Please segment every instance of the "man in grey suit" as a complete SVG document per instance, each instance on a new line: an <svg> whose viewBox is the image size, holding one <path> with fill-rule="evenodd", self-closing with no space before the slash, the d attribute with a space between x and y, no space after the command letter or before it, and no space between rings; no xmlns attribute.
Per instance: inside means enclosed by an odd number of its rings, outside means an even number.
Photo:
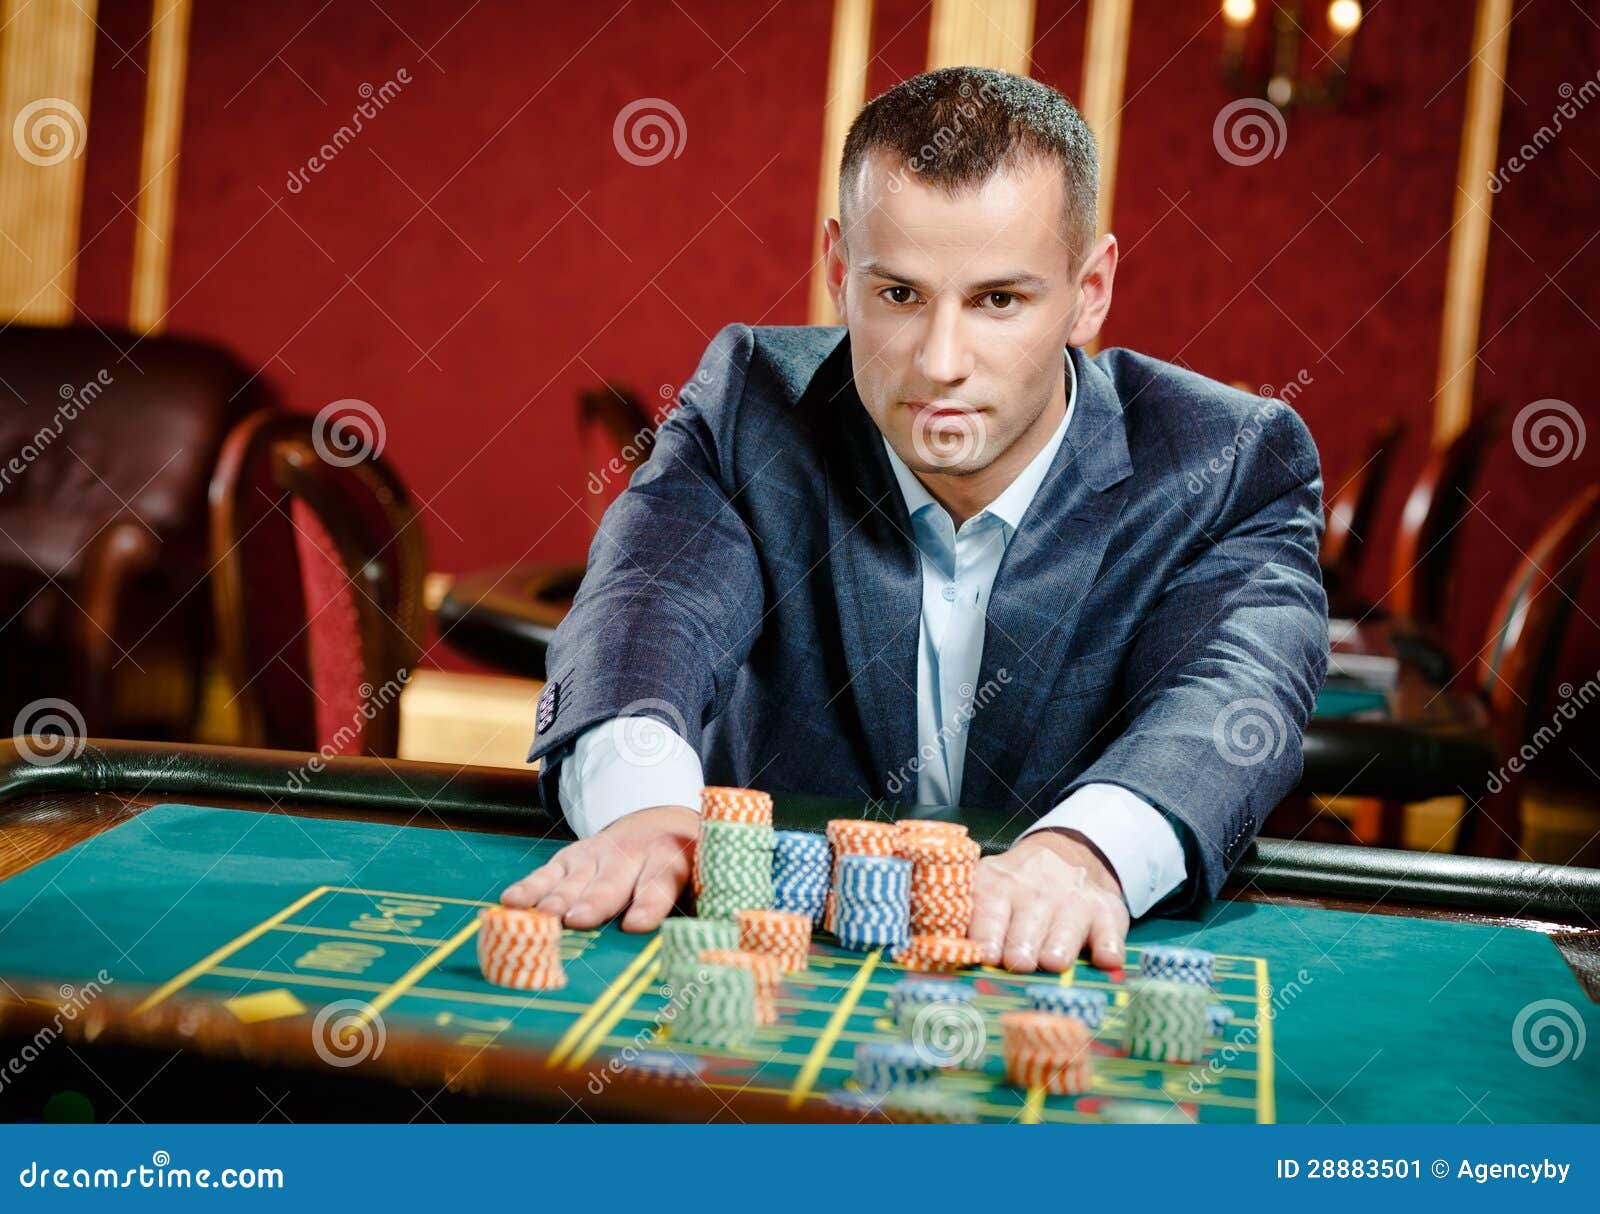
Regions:
<svg viewBox="0 0 1600 1214"><path fill-rule="evenodd" d="M1307 428L1289 409L1125 349L1086 356L1110 308L1118 242L1096 232L1098 165L1093 139L1073 105L1047 85L989 69L949 68L912 78L869 103L853 124L840 161L840 217L825 224L826 277L845 327L726 327L713 340L644 466L604 516L579 596L552 643L530 759L542 758L541 793L579 838L504 894L588 928L622 912L627 930L652 930L670 910L686 880L705 783L906 802L998 807L1026 827L1010 850L979 863L971 932L991 962L1020 971L1067 968L1086 946L1095 965L1119 967L1130 917L1184 909L1215 893L1271 809L1299 779L1301 736L1327 665L1327 608L1317 558L1322 522L1319 461Z"/></svg>

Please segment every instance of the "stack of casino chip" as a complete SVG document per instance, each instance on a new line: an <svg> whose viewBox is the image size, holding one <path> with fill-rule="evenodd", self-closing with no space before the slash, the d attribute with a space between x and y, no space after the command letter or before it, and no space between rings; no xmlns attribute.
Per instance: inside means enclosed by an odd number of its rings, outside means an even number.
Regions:
<svg viewBox="0 0 1600 1214"><path fill-rule="evenodd" d="M1098 1030L1103 1024L1109 1001L1105 992L1086 988L1066 987L1054 984L1035 984L1027 987L1024 993L1032 1010L1068 1015L1081 1019L1090 1030Z"/></svg>
<svg viewBox="0 0 1600 1214"><path fill-rule="evenodd" d="M736 966L699 962L693 982L683 988L671 1029L672 1039L686 1044L719 1047L735 1047L747 1044L754 1034L757 1015L755 979L750 970Z"/></svg>
<svg viewBox="0 0 1600 1214"><path fill-rule="evenodd" d="M1002 1051L1008 1080L1018 1087L1039 1088L1050 1094L1071 1095L1087 1092L1092 1081L1091 1031L1081 1018L1052 1012L1027 1010L1006 1012L1001 1015Z"/></svg>
<svg viewBox="0 0 1600 1214"><path fill-rule="evenodd" d="M1125 1023L1125 1044L1131 1058L1167 1062L1192 1062L1200 1059L1210 1028L1210 989L1194 982L1140 978L1129 983Z"/></svg>
<svg viewBox="0 0 1600 1214"><path fill-rule="evenodd" d="M1206 950L1168 945L1151 944L1142 946L1139 973L1139 978L1192 983L1207 987L1213 983L1215 955Z"/></svg>
<svg viewBox="0 0 1600 1214"><path fill-rule="evenodd" d="M833 874L825 902L824 929L831 932L836 931L836 887L840 860L848 855L894 856L900 833L894 823L859 819L837 819L827 822L826 835L833 857Z"/></svg>
<svg viewBox="0 0 1600 1214"><path fill-rule="evenodd" d="M812 927L812 920L802 913L779 910L752 910L739 911L735 916L738 932L738 947L743 950L767 954L775 958L786 974L807 969Z"/></svg>
<svg viewBox="0 0 1600 1214"><path fill-rule="evenodd" d="M663 980L677 989L685 989L692 985L698 969L700 954L709 949L731 949L740 947L738 926L732 920L689 917L672 917L663 921L659 930L660 948L660 973Z"/></svg>
<svg viewBox="0 0 1600 1214"><path fill-rule="evenodd" d="M894 960L909 970L925 972L953 972L979 965L982 960L982 948L979 943L964 936L911 935L905 945L894 954Z"/></svg>
<svg viewBox="0 0 1600 1214"><path fill-rule="evenodd" d="M893 1023L905 1034L909 1034L915 1025L918 1014L929 1006L972 1006L976 993L974 988L958 982L947 980L907 979L894 983L886 997L885 1006Z"/></svg>
<svg viewBox="0 0 1600 1214"><path fill-rule="evenodd" d="M834 933L840 945L853 950L866 951L878 948L899 950L909 942L910 862L891 856L843 854L836 861L833 893L835 909Z"/></svg>
<svg viewBox="0 0 1600 1214"><path fill-rule="evenodd" d="M754 982L754 1018L757 1025L777 1024L776 998L779 993L784 970L776 958L768 954L737 949L708 949L700 954L700 961L709 966L728 966L744 970L750 973Z"/></svg>
<svg viewBox="0 0 1600 1214"><path fill-rule="evenodd" d="M940 1068L925 1052L911 1043L902 1041L872 1041L859 1044L855 1051L855 1080L859 1089L871 1093L883 1093L901 1087L926 1083L939 1076Z"/></svg>
<svg viewBox="0 0 1600 1214"><path fill-rule="evenodd" d="M815 833L795 831L776 831L773 864L773 904L775 909L808 915L813 925L820 926L823 920L830 879L830 848L826 837Z"/></svg>
<svg viewBox="0 0 1600 1214"><path fill-rule="evenodd" d="M703 791L700 831L695 853L694 878L698 914L703 917L730 917L742 909L771 909L774 903L773 868L775 837L771 824L772 802L769 794L753 790L709 786Z"/></svg>
<svg viewBox="0 0 1600 1214"><path fill-rule="evenodd" d="M981 846L966 836L965 828L956 824L921 820L910 820L898 823L897 855L913 863L910 909L911 930L914 934L961 937L968 931L973 911L973 883Z"/></svg>
<svg viewBox="0 0 1600 1214"><path fill-rule="evenodd" d="M558 916L536 910L494 906L478 912L477 955L483 976L495 985L520 990L557 990L566 986L567 980L560 958L562 923Z"/></svg>

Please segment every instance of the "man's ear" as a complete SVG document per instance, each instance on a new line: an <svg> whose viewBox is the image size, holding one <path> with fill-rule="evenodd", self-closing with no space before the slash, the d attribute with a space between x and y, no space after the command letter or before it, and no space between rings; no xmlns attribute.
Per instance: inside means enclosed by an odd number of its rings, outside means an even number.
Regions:
<svg viewBox="0 0 1600 1214"><path fill-rule="evenodd" d="M831 217L825 220L823 232L825 271L825 281L841 322L846 318L846 287L848 268L841 228L837 218Z"/></svg>
<svg viewBox="0 0 1600 1214"><path fill-rule="evenodd" d="M1068 344L1079 347L1089 346L1097 337L1111 306L1114 278L1118 256L1118 247L1115 235L1107 233L1099 239L1086 260L1078 281L1082 304L1081 310L1068 336Z"/></svg>

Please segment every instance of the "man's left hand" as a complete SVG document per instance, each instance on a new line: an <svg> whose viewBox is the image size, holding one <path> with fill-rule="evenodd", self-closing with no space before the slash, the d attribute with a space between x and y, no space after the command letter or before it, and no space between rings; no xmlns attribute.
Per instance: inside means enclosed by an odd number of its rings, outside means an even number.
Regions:
<svg viewBox="0 0 1600 1214"><path fill-rule="evenodd" d="M1005 853L979 861L974 884L974 912L968 935L983 946L985 962L1025 974L1039 968L1059 972L1072 966L1087 944L1094 966L1108 970L1122 968L1129 917L1119 882L1100 854L1072 832L1045 828L1023 838Z"/></svg>

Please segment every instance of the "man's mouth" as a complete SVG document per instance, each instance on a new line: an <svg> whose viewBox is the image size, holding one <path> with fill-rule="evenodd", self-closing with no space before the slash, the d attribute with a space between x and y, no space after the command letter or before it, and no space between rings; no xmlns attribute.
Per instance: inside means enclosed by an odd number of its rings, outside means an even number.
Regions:
<svg viewBox="0 0 1600 1214"><path fill-rule="evenodd" d="M907 402L916 419L925 423L954 423L975 416L980 412L977 408L961 401L942 399L929 401L913 401Z"/></svg>

